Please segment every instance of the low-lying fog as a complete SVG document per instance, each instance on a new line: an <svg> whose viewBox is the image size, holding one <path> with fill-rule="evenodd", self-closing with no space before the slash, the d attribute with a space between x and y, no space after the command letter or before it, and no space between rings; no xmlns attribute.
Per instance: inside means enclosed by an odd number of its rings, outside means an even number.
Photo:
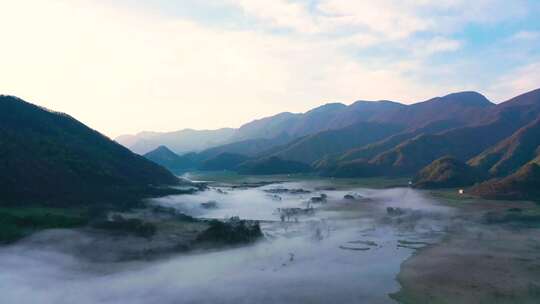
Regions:
<svg viewBox="0 0 540 304"><path fill-rule="evenodd" d="M227 187L213 188L202 193L155 199L152 203L173 207L192 216L207 218L221 218L236 216L246 219L264 220L262 227L267 240L248 246L202 253L180 254L170 258L149 262L142 261L107 264L85 261L73 252L52 244L44 248L35 244L37 239L50 237L54 230L39 233L14 245L0 249L0 298L2 303L211 303L360 303L393 303L388 294L398 290L399 286L395 279L401 263L420 245L438 240L444 233L445 219L451 210L439 206L415 190L404 188L384 190L355 189L335 190L315 190L330 186L317 182L273 184L258 188L238 189ZM324 193L328 197L326 203L311 204L315 209L314 213L293 216L283 223L275 209L289 207L306 208L308 199ZM269 193L264 190L279 189L308 189L313 193ZM408 210L404 213L388 214L387 207L398 207ZM352 194L356 199L344 200L345 194ZM216 202L205 206L210 201Z"/></svg>

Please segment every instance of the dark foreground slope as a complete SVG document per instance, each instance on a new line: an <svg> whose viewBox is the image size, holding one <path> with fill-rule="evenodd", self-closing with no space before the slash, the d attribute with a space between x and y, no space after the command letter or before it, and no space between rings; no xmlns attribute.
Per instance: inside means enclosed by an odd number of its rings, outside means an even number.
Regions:
<svg viewBox="0 0 540 304"><path fill-rule="evenodd" d="M156 186L177 184L179 180L164 168L137 155L66 114L52 112L11 96L0 96L0 203L21 205L42 204L61 206L78 204L103 203L118 200L117 204L161 192Z"/></svg>

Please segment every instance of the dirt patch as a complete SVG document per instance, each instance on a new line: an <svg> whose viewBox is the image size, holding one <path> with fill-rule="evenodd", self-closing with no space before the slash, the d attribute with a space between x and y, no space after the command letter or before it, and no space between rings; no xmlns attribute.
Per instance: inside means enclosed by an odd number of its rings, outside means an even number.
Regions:
<svg viewBox="0 0 540 304"><path fill-rule="evenodd" d="M524 213L535 213L537 208L527 203L519 204L481 202L477 205L468 205L463 211L467 216L456 222L443 242L423 248L401 265L401 271L397 278L402 286L402 290L390 296L401 303L411 304L470 303L478 304L519 303L540 303L540 228L522 222L520 217L505 215L516 213L517 208L522 208ZM502 222L494 221L486 221L482 214L490 214L497 213L507 220Z"/></svg>

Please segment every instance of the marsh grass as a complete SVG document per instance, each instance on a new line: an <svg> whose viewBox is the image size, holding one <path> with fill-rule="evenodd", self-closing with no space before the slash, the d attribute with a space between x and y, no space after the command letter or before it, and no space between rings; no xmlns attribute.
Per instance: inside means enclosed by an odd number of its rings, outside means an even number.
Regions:
<svg viewBox="0 0 540 304"><path fill-rule="evenodd" d="M411 179L408 177L385 177L363 178L332 178L322 177L316 174L307 173L301 174L260 175L244 175L229 171L194 171L186 174L187 177L193 180L198 180L209 181L219 183L229 183L233 184L267 182L293 182L297 181L306 182L304 181L315 182L330 183L337 188L343 188L358 187L374 189L381 189L395 187L407 187L408 183Z"/></svg>
<svg viewBox="0 0 540 304"><path fill-rule="evenodd" d="M73 228L85 225L88 221L88 212L84 210L80 209L48 208L38 207L12 207L8 208L0 208L0 243L11 243L38 230L57 228Z"/></svg>

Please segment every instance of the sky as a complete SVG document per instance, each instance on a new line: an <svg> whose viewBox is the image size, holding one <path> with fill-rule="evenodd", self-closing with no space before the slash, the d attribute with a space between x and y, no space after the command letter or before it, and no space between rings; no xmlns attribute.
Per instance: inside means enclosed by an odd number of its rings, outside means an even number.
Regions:
<svg viewBox="0 0 540 304"><path fill-rule="evenodd" d="M205 129L237 127L246 122L285 111L302 112L328 102L352 103L356 100L393 100L408 104L458 91L472 90L481 92L494 102L500 102L540 86L540 0L377 0L158 0L148 1L124 0L0 0L0 94L16 95L30 102L69 114L110 137L147 130L170 131L186 128Z"/></svg>

